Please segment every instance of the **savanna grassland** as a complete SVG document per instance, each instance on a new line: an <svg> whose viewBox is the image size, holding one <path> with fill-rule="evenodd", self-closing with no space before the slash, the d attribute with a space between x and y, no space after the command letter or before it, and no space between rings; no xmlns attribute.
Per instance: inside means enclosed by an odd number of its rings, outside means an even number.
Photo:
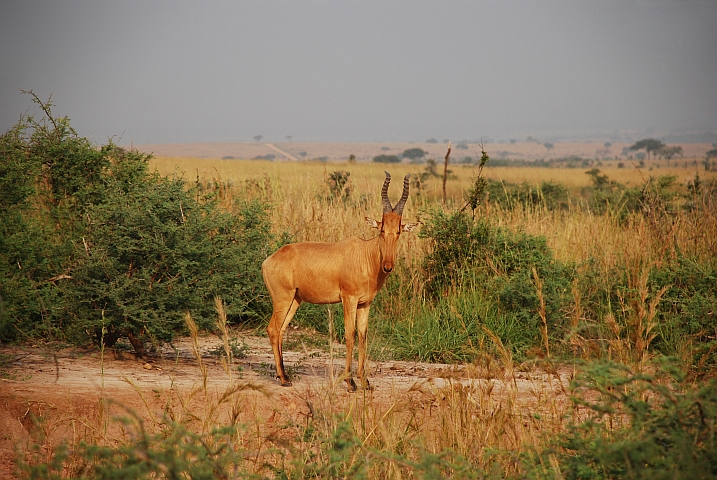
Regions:
<svg viewBox="0 0 717 480"><path fill-rule="evenodd" d="M714 377L717 364L717 175L691 160L669 167L646 162L642 169L588 157L540 167L493 166L490 147L470 164L450 164L443 198L443 163L344 163L156 157L110 145L95 147L71 128L68 119L26 120L2 137L2 339L4 470L22 478L487 478L713 478L717 473L717 384ZM404 220L422 222L419 232L401 236L398 265L372 307L369 331L374 391L347 394L333 366L343 362L341 308L305 305L297 313L289 363L297 381L292 389L282 389L273 381L267 339L261 338L271 307L259 273L261 261L282 244L295 241L336 241L351 235L372 238L363 216L378 217L384 169L393 175L390 199L397 199L402 175L413 174ZM398 381L395 372L404 372L410 381Z"/></svg>
<svg viewBox="0 0 717 480"><path fill-rule="evenodd" d="M259 196L272 203L272 225L277 233L288 231L299 241L336 241L352 235L367 237L372 233L363 220L364 216L380 215L377 186L383 183L385 169L399 179L406 174L419 175L427 170L425 164L388 165L369 162L357 163L294 162L253 160L227 160L185 157L155 157L149 162L152 168L164 175L175 175L207 185L229 186L226 201L231 202L236 191ZM679 162L681 166L667 167L664 160L660 169L637 168L637 162L628 162L629 168L617 168L617 161L607 162L609 166L594 167L595 161L584 167L493 167L489 162L482 175L488 180L509 185L526 185L538 193L541 184L558 183L573 200L569 208L555 211L538 201L527 209L505 209L487 202L485 215L498 225L545 236L551 248L562 260L579 262L587 259L591 251L602 250L608 257L619 254L613 248L618 236L633 245L635 238L625 238L629 231L616 232L611 218L592 214L588 199L594 183L587 171L596 168L606 177L627 187L640 188L654 177L674 177L672 189L682 197L687 196L689 183L694 181L695 175L708 182L717 178L717 173L702 171L693 158ZM417 194L414 189L406 208L405 218L421 220L430 207L442 206L442 164L436 168L437 176L429 176ZM446 186L446 211L461 207L477 173L476 165L450 165L451 174ZM350 190L351 202L318 202L332 197L329 175L336 171L350 171L350 180L346 188ZM394 197L400 193L395 185L391 191ZM684 204L687 200L680 198L676 202Z"/></svg>

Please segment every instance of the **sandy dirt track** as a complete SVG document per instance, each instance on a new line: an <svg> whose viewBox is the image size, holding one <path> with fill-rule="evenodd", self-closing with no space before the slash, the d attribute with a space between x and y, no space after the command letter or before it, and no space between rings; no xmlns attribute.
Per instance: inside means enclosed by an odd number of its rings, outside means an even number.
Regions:
<svg viewBox="0 0 717 480"><path fill-rule="evenodd" d="M176 350L167 347L159 355L139 360L132 353L106 351L103 362L97 350L66 349L55 352L37 347L16 347L0 346L0 353L4 359L0 389L0 478L11 478L18 445L25 446L39 437L33 418L47 418L44 428L55 443L68 435L66 424L69 417L85 418L93 416L100 398L108 398L125 407L145 414L153 409L161 415L161 392L172 390L190 391L202 384L201 371L192 353L192 341L185 337L173 343ZM274 378L273 358L268 339L260 336L239 334L248 349L247 357L234 360L233 380L252 385L246 399L255 418L264 418L271 423L283 415L285 420L299 421L309 413L308 399L313 393L331 385L331 364L337 378L344 367L343 345L333 344L333 353L323 350L300 347L284 351L287 368L297 376L292 387L281 387ZM407 401L414 401L419 394L421 401L434 402L443 389L489 380L496 396L508 388L501 371L479 373L472 366L433 364L394 361L376 362L370 361L370 381L374 389L368 393L375 402L394 402L403 395ZM207 367L208 388L219 392L230 384L227 375L216 352L222 344L218 337L209 335L199 338L202 361ZM529 403L537 390L543 396L547 388L561 396L562 387L555 382L556 377L538 371L528 372L516 373L517 388ZM342 381L336 389L339 398L349 399L356 395L347 392ZM58 422L53 431L52 417L65 418L65 427L61 428ZM568 385L570 372L560 372L561 384Z"/></svg>

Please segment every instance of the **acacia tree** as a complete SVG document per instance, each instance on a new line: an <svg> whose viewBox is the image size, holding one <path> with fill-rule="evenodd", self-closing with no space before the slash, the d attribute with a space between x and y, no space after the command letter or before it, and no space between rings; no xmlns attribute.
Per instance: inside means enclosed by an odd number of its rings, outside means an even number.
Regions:
<svg viewBox="0 0 717 480"><path fill-rule="evenodd" d="M406 149L402 154L403 158L408 158L412 160L420 158L422 158L428 153L419 148L413 148L409 149Z"/></svg>
<svg viewBox="0 0 717 480"><path fill-rule="evenodd" d="M399 157L394 155L387 155L383 154L374 157L372 162L383 163L400 163L400 160L401 161Z"/></svg>
<svg viewBox="0 0 717 480"><path fill-rule="evenodd" d="M655 139L649 138L638 141L627 149L634 151L641 150L646 150L648 161L650 158L650 153L657 152L667 146L662 142Z"/></svg>
<svg viewBox="0 0 717 480"><path fill-rule="evenodd" d="M674 146L665 146L659 150L658 150L657 154L658 154L662 157L666 158L668 160L672 159L678 155L682 157L684 152L682 147L678 145Z"/></svg>
<svg viewBox="0 0 717 480"><path fill-rule="evenodd" d="M703 163L705 167L705 171L710 171L711 169L712 164L711 159L713 158L717 158L717 148L710 149L712 150L707 151L705 155L705 159Z"/></svg>

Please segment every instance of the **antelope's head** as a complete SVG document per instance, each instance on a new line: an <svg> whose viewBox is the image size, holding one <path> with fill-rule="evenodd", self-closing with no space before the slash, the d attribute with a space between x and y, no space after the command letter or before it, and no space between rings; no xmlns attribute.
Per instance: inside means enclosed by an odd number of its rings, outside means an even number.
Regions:
<svg viewBox="0 0 717 480"><path fill-rule="evenodd" d="M398 241L400 234L404 231L412 231L418 223L402 224L402 213L409 194L409 182L410 174L405 176L404 180L403 193L395 207L392 207L390 200L388 198L388 189L391 178L389 173L385 171L386 177L382 189L381 194L383 209L382 222L366 217L366 221L371 227L379 229L379 247L381 255L381 268L384 273L389 274L393 269L395 264Z"/></svg>

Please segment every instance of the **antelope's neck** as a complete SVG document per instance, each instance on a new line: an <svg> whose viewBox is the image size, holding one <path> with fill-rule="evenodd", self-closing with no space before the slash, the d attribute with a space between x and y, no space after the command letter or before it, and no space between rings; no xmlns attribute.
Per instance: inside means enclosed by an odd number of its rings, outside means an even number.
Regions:
<svg viewBox="0 0 717 480"><path fill-rule="evenodd" d="M380 289L384 282L388 274L384 272L381 266L383 259L380 242L382 238L378 235L367 242L367 247L366 256L370 259L369 264L371 265L372 273L371 277L377 278L378 282L378 288Z"/></svg>

